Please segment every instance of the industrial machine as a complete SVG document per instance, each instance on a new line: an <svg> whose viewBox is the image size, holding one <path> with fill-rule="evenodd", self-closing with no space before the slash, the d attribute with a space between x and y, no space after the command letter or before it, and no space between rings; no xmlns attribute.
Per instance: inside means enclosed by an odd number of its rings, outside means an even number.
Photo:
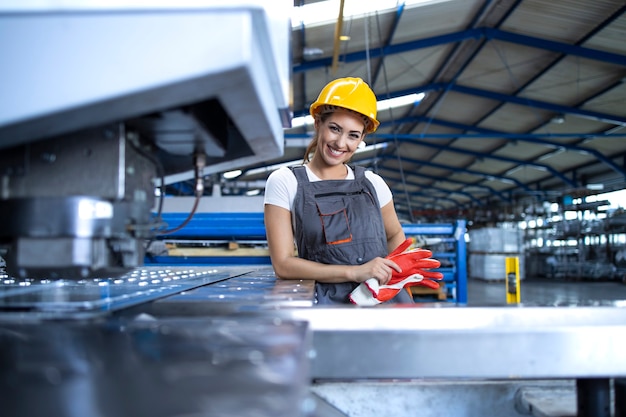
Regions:
<svg viewBox="0 0 626 417"><path fill-rule="evenodd" d="M0 48L4 63L0 79L0 178L0 241L10 274L21 277L76 278L118 275L142 264L145 240L159 232L158 219L150 215L155 203L155 186L196 178L198 195L202 193L204 176L230 167L259 162L283 153L283 128L290 123L288 50L290 31L288 2L190 2L181 6L170 2L157 2L147 7L144 2L50 2L46 7L37 2L15 2L0 9Z"/></svg>
<svg viewBox="0 0 626 417"><path fill-rule="evenodd" d="M142 268L148 242L172 227L161 224L162 186L193 178L198 204L206 175L280 156L283 150L283 128L289 125L290 21L291 2L283 1L27 1L4 1L0 7L0 98L0 357L0 383L2 416L32 415L83 416L265 415L292 416L307 394L307 323L287 320L279 323L259 318L176 320L157 331L155 319L115 315L134 306L250 272L239 268Z"/></svg>
<svg viewBox="0 0 626 417"><path fill-rule="evenodd" d="M343 308L315 307L312 281L277 281L269 265L173 265L142 266L147 243L160 232L160 196L154 194L162 185L194 178L199 199L205 175L271 158L283 152L282 128L289 123L289 1L268 1L114 1L95 2L15 0L0 5L0 248L5 264L0 263L0 415L5 416L198 416L279 417L495 415L499 416L549 415L545 405L559 398L567 415L626 415L626 357L622 352L626 312L616 306L473 308L451 303L424 303L417 307Z"/></svg>

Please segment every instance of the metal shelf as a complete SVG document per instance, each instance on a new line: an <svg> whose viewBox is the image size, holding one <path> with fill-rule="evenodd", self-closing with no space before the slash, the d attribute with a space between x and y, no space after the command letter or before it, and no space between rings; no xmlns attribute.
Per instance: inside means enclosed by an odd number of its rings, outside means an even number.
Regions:
<svg viewBox="0 0 626 417"><path fill-rule="evenodd" d="M458 220L454 223L436 224L403 224L402 227L405 233L409 237L419 236L426 237L434 241L432 246L433 258L443 261L449 262L451 266L443 266L437 270L444 274L444 281L449 300L461 304L467 304L467 249L465 240L466 224L466 220ZM441 251L439 247L443 247Z"/></svg>

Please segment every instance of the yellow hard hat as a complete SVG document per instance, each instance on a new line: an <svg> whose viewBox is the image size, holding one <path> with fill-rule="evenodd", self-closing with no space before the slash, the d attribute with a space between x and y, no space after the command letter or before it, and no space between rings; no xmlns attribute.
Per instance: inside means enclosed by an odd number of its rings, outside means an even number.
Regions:
<svg viewBox="0 0 626 417"><path fill-rule="evenodd" d="M375 131L380 123L376 118L377 112L377 101L375 95L367 83L360 78L354 77L346 77L334 80L328 83L321 91L316 101L310 107L310 114L314 117L319 113L323 106L330 105L352 110L365 116L369 121L366 127L366 132L371 133Z"/></svg>

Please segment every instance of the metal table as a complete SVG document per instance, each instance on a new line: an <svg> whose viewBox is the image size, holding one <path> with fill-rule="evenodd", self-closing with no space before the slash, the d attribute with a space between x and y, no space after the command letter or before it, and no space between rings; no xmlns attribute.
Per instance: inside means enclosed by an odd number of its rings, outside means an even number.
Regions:
<svg viewBox="0 0 626 417"><path fill-rule="evenodd" d="M610 402L611 384L615 381L614 409L623 408L623 379L626 375L626 356L621 353L626 336L626 309L613 305L566 307L516 306L492 308L461 307L446 303L366 308L314 306L312 281L277 281L269 266L249 267L194 268L194 277L182 279L187 285L146 279L140 288L133 282L96 281L65 286L53 282L23 285L4 276L4 288L0 291L2 368L0 389L8 395L7 415L44 415L44 402L58 415L92 414L107 415L173 415L195 412L221 416L238 409L237 415L314 416L309 391L338 408L349 407L355 417L380 406L379 395L392 395L394 400L385 405L389 416L403 416L409 394L417 408L455 392L463 402L441 401L433 414L458 411L504 415L523 415L513 404L526 384L567 384L568 391L576 394L578 416L601 415ZM136 271L137 276L151 276L147 271Z"/></svg>

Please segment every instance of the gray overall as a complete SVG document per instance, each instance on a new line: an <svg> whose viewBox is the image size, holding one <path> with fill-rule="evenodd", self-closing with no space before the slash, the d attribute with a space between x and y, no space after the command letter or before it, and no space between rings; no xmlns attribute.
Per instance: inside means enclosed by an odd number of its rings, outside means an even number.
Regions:
<svg viewBox="0 0 626 417"><path fill-rule="evenodd" d="M378 256L383 257L388 254L386 236L382 216L374 185L364 176L365 169L359 166L353 167L355 180L327 180L310 182L304 166L291 167L298 182L298 188L294 201L293 213L295 230L295 239L299 257L326 264L355 265L364 263ZM318 304L350 303L348 296L359 284L350 282L333 284L316 282L316 300ZM404 290L388 303L413 303L412 297Z"/></svg>

